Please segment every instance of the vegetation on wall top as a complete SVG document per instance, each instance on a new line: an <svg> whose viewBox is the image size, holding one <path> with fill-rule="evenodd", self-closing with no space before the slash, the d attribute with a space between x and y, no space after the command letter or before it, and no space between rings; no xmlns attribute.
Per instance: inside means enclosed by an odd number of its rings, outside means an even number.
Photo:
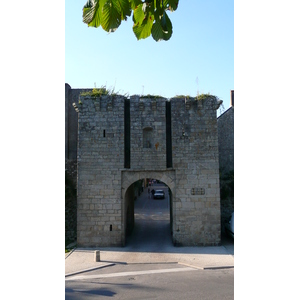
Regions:
<svg viewBox="0 0 300 300"><path fill-rule="evenodd" d="M93 90L91 91L87 91L80 93L80 96L89 96L93 98L95 98L108 95L109 96L114 96L119 95L117 91L116 93L113 87L113 89L108 89L104 86L100 87L102 88L93 88Z"/></svg>
<svg viewBox="0 0 300 300"><path fill-rule="evenodd" d="M216 96L209 94L199 94L201 95L197 95L196 98L195 96L196 100L204 100L208 98L212 98L216 100L218 100L220 99Z"/></svg>
<svg viewBox="0 0 300 300"><path fill-rule="evenodd" d="M159 95L151 95L149 94L147 95L140 96L141 99L146 99L144 98L151 99L163 98L165 98Z"/></svg>
<svg viewBox="0 0 300 300"><path fill-rule="evenodd" d="M97 98L103 96L115 96L119 95L122 96L117 91L116 93L114 88L110 89L108 89L104 86L100 87L102 88L93 88L92 91L88 91L82 92L81 91L80 96L89 96L93 98ZM184 98L188 99L193 98L196 100L204 100L210 98L212 98L216 100L220 99L216 96L212 95L208 93L206 94L202 93L204 94L198 94L197 96L193 97L189 95L177 95L171 98ZM148 95L144 95L140 96L141 100L146 98L150 99L165 98L163 97L164 96L147 94ZM128 94L125 94L124 97L128 97Z"/></svg>

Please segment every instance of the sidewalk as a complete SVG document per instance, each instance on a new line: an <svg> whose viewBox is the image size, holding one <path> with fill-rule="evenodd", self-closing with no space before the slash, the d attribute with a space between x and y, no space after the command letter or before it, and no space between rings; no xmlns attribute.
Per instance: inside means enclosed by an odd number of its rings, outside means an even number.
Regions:
<svg viewBox="0 0 300 300"><path fill-rule="evenodd" d="M151 201L148 197L148 192L146 188L135 203L136 225L141 224L140 228L144 229L137 232L133 232L131 240L130 246L115 248L77 248L70 253L66 253L65 266L65 277L94 269L108 267L117 264L138 264L161 263L177 263L201 269L218 268L233 268L234 264L234 246L232 240L222 239L222 245L211 247L174 247L169 234L169 226L161 227L158 218L164 220L164 211L170 212L164 201L157 202ZM96 250L100 250L100 262L94 262L94 254ZM153 232L157 232L157 228L159 228L161 236L153 235ZM147 243L143 244L139 243L147 235ZM150 220L151 224L147 223L147 226L143 226L142 222L146 222ZM151 215L157 216L154 223ZM161 203L161 207L157 210L157 203ZM156 183L155 187L165 188ZM167 234L162 233L165 229Z"/></svg>
<svg viewBox="0 0 300 300"><path fill-rule="evenodd" d="M161 263L177 263L201 269L230 268L234 268L234 257L232 252L223 246L217 246L215 247L168 247L164 252L158 253L149 252L145 251L141 252L135 252L125 248L77 248L70 253L66 253L65 264L65 276L73 275L92 270L111 266L115 264L138 264ZM94 262L94 253L96 250L100 250L100 262Z"/></svg>

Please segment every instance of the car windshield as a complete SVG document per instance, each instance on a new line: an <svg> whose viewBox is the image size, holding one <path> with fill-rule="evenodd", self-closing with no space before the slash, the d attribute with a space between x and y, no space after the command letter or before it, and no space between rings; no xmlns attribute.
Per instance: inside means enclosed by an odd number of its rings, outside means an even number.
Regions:
<svg viewBox="0 0 300 300"><path fill-rule="evenodd" d="M156 190L155 193L163 193L163 191L161 190Z"/></svg>

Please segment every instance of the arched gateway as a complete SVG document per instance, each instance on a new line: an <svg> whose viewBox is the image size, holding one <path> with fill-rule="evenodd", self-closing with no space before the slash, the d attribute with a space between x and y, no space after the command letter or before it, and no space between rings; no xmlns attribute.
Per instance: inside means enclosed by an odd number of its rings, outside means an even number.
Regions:
<svg viewBox="0 0 300 300"><path fill-rule="evenodd" d="M122 171L122 223L123 227L122 234L122 245L125 245L126 241L126 237L127 227L129 223L133 225L134 220L128 221L129 215L133 218L134 194L134 188L133 184L139 181L143 180L147 178L154 178L166 184L170 191L170 212L171 226L173 226L173 198L175 194L175 170L160 171L150 170L145 171ZM131 210L132 214L128 214ZM170 230L173 231L173 228ZM175 241L172 242L176 243Z"/></svg>
<svg viewBox="0 0 300 300"><path fill-rule="evenodd" d="M219 245L221 232L220 221L219 173L216 110L219 104L215 97L209 96L200 100L194 99L174 98L169 101L163 98L142 98L134 95L128 99L121 96L105 96L98 98L82 95L78 105L74 105L78 114L78 150L77 245L91 247L124 246L126 241L126 227L128 223L128 211L136 191L134 183L146 178L155 178L167 184L171 193L170 205L171 209L172 238L175 245L189 246L194 245Z"/></svg>

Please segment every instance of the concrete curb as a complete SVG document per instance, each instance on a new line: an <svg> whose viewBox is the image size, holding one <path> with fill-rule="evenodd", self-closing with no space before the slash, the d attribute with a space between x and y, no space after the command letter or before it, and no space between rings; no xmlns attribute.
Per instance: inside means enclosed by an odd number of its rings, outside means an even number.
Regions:
<svg viewBox="0 0 300 300"><path fill-rule="evenodd" d="M234 266L213 266L209 267L203 267L203 270L212 270L223 269L227 269L234 268Z"/></svg>
<svg viewBox="0 0 300 300"><path fill-rule="evenodd" d="M75 251L76 247L72 249L65 257L65 260L67 258Z"/></svg>
<svg viewBox="0 0 300 300"><path fill-rule="evenodd" d="M168 262L164 263L158 263L161 264L177 264L175 263L182 265L196 269L203 270L210 270L229 269L234 268L234 266L212 266L202 267L189 264L181 262ZM77 271L71 273L65 274L65 277L68 277L96 270L115 265L117 263L109 263L96 267L86 269ZM146 264L144 263L128 263L131 264ZM157 263L145 263L148 264L159 264Z"/></svg>
<svg viewBox="0 0 300 300"><path fill-rule="evenodd" d="M77 271L65 274L65 277L67 277L83 273L100 269L111 266L118 264L130 265L145 264L176 264L179 262L155 262L137 263L123 263L113 262L111 263L107 263L97 267L94 267ZM185 263L184 265L186 265Z"/></svg>
<svg viewBox="0 0 300 300"><path fill-rule="evenodd" d="M151 264L149 265L154 264L178 264L180 263L176 261L162 262L157 261L155 262L130 262L125 264L130 265L136 265L141 264L146 265Z"/></svg>
<svg viewBox="0 0 300 300"><path fill-rule="evenodd" d="M83 273L93 271L99 269L100 269L111 266L115 265L115 263L109 263L96 267L90 268L77 271L71 273L65 274L65 277L67 277Z"/></svg>
<svg viewBox="0 0 300 300"><path fill-rule="evenodd" d="M181 262L178 262L178 264L187 266L193 268L203 270L210 270L225 269L234 268L234 266L209 266L205 267L197 266Z"/></svg>
<svg viewBox="0 0 300 300"><path fill-rule="evenodd" d="M97 262L95 259L95 253L94 249L88 249L74 248L67 256L65 260L65 278L79 274L85 273L111 266L120 264L125 265L133 265L170 264L178 264L200 270L219 270L234 269L234 256L224 247L210 248L181 249L182 251L172 253L172 249L164 254L160 253L146 253L142 252L120 251L123 249L109 249L101 250L101 261Z"/></svg>

